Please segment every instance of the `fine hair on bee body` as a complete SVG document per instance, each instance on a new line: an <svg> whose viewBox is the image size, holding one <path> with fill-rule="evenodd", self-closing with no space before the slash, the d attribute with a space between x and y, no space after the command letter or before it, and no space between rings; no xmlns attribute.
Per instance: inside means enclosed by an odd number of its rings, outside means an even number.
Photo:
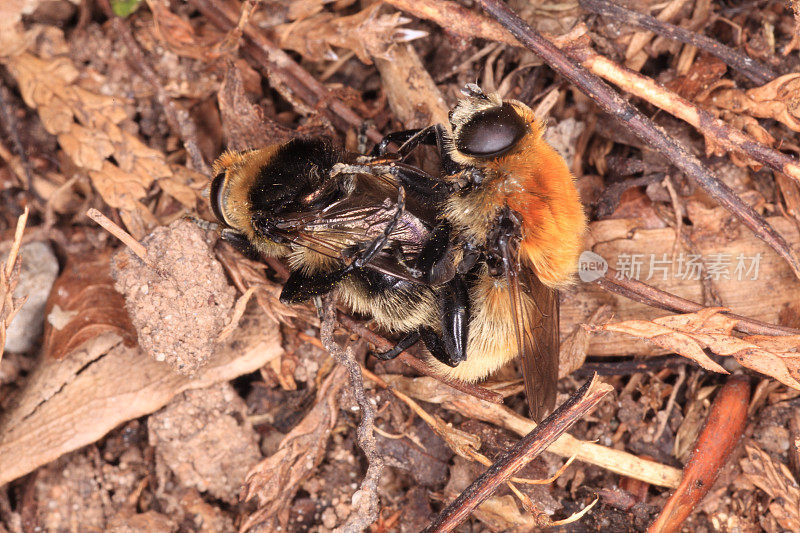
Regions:
<svg viewBox="0 0 800 533"><path fill-rule="evenodd" d="M405 334L394 349L378 357L391 358L421 339L434 357L430 360L444 374L466 381L480 380L520 354L531 412L538 419L553 406L558 366L558 298L556 290L572 284L586 221L567 163L541 138L545 128L525 104L484 93L476 85L467 85L464 98L451 111L450 124L391 134L377 146L372 157L350 158L329 148L324 140L298 140L260 150L226 154L218 161L210 198L219 219L228 226L229 240L239 239L264 254L288 258L292 273L281 296L287 302L301 301L337 288L341 301L355 311L369 315L384 329ZM403 162L406 156L419 144L437 144L441 157L442 176L437 180ZM408 206L387 196L386 191L407 191ZM401 145L394 158L385 153L390 141Z"/></svg>
<svg viewBox="0 0 800 533"><path fill-rule="evenodd" d="M437 307L436 296L431 286L415 278L413 266L430 236L430 223L424 219L433 217L435 187L424 194L409 195L407 208L403 180L411 180L411 187L427 187L421 183L428 179L421 170L396 162L379 163L361 162L358 173L346 171L346 165L357 157L335 149L328 138L297 139L253 150L225 153L215 162L210 194L212 210L224 227L221 236L243 251L287 260L291 274L280 297L287 303L301 302L336 289L342 302L354 311L371 316L383 328L390 331L407 331L417 329L434 321ZM439 259L439 279L453 277L452 259Z"/></svg>
<svg viewBox="0 0 800 533"><path fill-rule="evenodd" d="M451 111L449 127L437 125L424 129L398 133L396 137L410 139L417 144L437 144L442 158L443 180L449 190L438 209L441 224L448 227L458 269L468 289L465 360L430 360L442 374L465 381L474 381L484 378L521 354L528 398L534 417L540 418L554 406L558 365L558 289L569 287L573 282L586 225L585 217L573 178L565 161L543 138L544 126L526 104L512 100L503 101L497 94L485 94L477 85L467 85L464 96ZM413 334L399 343L405 346L413 340ZM449 334L440 328L432 327L440 334Z"/></svg>

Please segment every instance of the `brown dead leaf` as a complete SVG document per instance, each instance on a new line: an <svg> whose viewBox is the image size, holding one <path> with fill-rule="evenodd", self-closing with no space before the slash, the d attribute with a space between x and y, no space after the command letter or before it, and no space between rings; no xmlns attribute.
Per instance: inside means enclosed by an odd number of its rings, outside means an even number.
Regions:
<svg viewBox="0 0 800 533"><path fill-rule="evenodd" d="M81 346L104 333L114 332L129 346L136 345L136 333L124 308L124 299L114 288L109 269L110 250L100 252L92 252L69 258L64 270L55 283L45 309L46 323L44 337L44 356L58 360L62 359Z"/></svg>
<svg viewBox="0 0 800 533"><path fill-rule="evenodd" d="M674 91L686 98L691 100L714 85L727 72L727 67L725 63L713 55L703 52L693 63L687 73L672 80L665 84L665 87Z"/></svg>
<svg viewBox="0 0 800 533"><path fill-rule="evenodd" d="M713 92L707 102L721 109L760 118L771 118L781 122L793 130L800 132L800 73L792 73L780 77L762 86L745 91L733 88L723 89Z"/></svg>
<svg viewBox="0 0 800 533"><path fill-rule="evenodd" d="M2 360L6 339L6 333L8 327L25 302L26 298L15 298L14 293L19 281L19 276L21 269L21 261L18 255L21 244L23 233L28 217L28 207L19 218L10 252L4 263L0 264L0 360Z"/></svg>
<svg viewBox="0 0 800 533"><path fill-rule="evenodd" d="M119 209L149 227L155 220L145 212L140 203L155 180L165 182L174 175L162 153L147 146L137 137L119 127L128 117L121 98L92 92L77 85L78 71L72 63L64 57L40 58L28 53L6 59L5 64L18 83L23 98L28 106L37 110L46 130L57 137L62 148L76 165L88 172L94 186L108 205ZM179 185L162 187L167 193L174 192L180 196L178 200L185 205L189 202L187 191Z"/></svg>
<svg viewBox="0 0 800 533"><path fill-rule="evenodd" d="M769 510L781 527L788 531L800 531L800 490L794 477L786 465L776 462L765 452L751 443L746 446L747 457L740 462L744 474L748 480L768 494L773 501L769 505Z"/></svg>
<svg viewBox="0 0 800 533"><path fill-rule="evenodd" d="M182 56L201 60L206 59L209 48L199 41L193 27L184 19L170 11L168 2L161 0L146 0L153 17L154 35L175 53Z"/></svg>
<svg viewBox="0 0 800 533"><path fill-rule="evenodd" d="M561 344L559 352L559 379L566 377L582 366L586 358L588 348L590 339L590 335L586 328L576 326L567 336ZM612 306L604 305L600 305L586 321L590 324L601 324L611 319L613 312Z"/></svg>
<svg viewBox="0 0 800 533"><path fill-rule="evenodd" d="M229 340L219 346L209 364L193 378L176 374L168 366L150 359L140 349L125 347L116 333L107 332L94 338L61 360L45 357L34 371L12 409L6 412L0 420L0 485L21 477L64 454L96 441L123 422L155 412L183 391L208 387L255 371L283 352L276 323L260 313L245 316Z"/></svg>
<svg viewBox="0 0 800 533"><path fill-rule="evenodd" d="M241 73L236 63L229 62L226 71L224 79L218 93L218 101L223 127L223 135L225 143L230 150L242 150L287 141L295 135L293 131L278 124L265 116L264 111L261 107L252 103L246 95Z"/></svg>
<svg viewBox="0 0 800 533"><path fill-rule="evenodd" d="M285 531L288 523L290 505L301 483L313 473L322 460L331 431L337 422L339 392L347 381L346 372L343 366L337 365L321 386L317 394L315 405L297 426L284 437L277 452L254 467L248 475L240 498L245 501L257 498L258 510L249 516L239 531L246 531L255 526L259 526L262 531L277 531L279 526Z"/></svg>
<svg viewBox="0 0 800 533"><path fill-rule="evenodd" d="M189 21L170 11L170 2L163 0L146 0L153 16L153 36L173 52L180 56L199 60L207 63L211 63L222 57L228 57L234 54L239 44L243 28L253 11L252 5L243 9L239 24L226 33L219 32L209 28L205 28L203 34L199 36Z"/></svg>
<svg viewBox="0 0 800 533"><path fill-rule="evenodd" d="M350 50L365 64L372 64L372 57L384 57L388 48L399 42L406 42L425 36L425 32L400 27L409 21L400 11L387 15L377 15L382 5L377 3L353 15L338 18L331 12L322 12L300 21L278 26L276 30L281 47L295 50L312 61L337 60L339 56L334 52L333 47L338 47Z"/></svg>
<svg viewBox="0 0 800 533"><path fill-rule="evenodd" d="M770 376L792 388L800 389L800 341L795 337L779 338L777 343L770 338L770 343L765 343L763 335L739 338L732 335L734 327L738 324L738 320L724 315L725 308L705 308L695 313L666 316L652 320L632 320L598 326L586 326L591 331L614 331L624 333L648 340L670 351L691 359L707 370L727 374L728 372L705 354L704 349L708 349L717 355L734 357L741 365Z"/></svg>

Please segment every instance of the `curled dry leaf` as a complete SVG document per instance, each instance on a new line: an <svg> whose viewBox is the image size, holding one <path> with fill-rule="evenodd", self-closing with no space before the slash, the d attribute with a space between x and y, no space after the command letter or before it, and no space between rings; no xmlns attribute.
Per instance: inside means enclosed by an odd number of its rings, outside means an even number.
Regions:
<svg viewBox="0 0 800 533"><path fill-rule="evenodd" d="M69 258L63 272L56 281L53 287L45 309L46 325L44 337L44 352L46 356L59 360L99 335L110 332L116 333L129 347L136 344L136 334L124 306L124 297L114 289L114 283L109 274L109 261L111 250L97 253L89 253Z"/></svg>
<svg viewBox="0 0 800 533"><path fill-rule="evenodd" d="M771 118L781 122L793 130L800 132L800 73L792 73L780 77L762 86L745 91L733 88L723 89L713 92L707 102L719 108L760 118Z"/></svg>
<svg viewBox="0 0 800 533"><path fill-rule="evenodd" d="M282 25L277 28L281 47L295 50L312 61L337 60L338 56L331 47L338 47L350 50L365 64L372 64L371 57L384 57L388 48L399 42L406 42L425 36L425 32L400 27L410 21L398 11L388 15L377 15L382 5L378 3L353 15L337 18L333 13L323 12L297 22Z"/></svg>
<svg viewBox="0 0 800 533"><path fill-rule="evenodd" d="M746 449L747 457L741 460L741 467L748 480L768 494L773 501L769 504L769 510L781 527L788 531L800 531L800 490L794 477L786 465L776 462L765 452L753 444L747 444Z"/></svg>
<svg viewBox="0 0 800 533"><path fill-rule="evenodd" d="M724 315L726 308L707 308L695 313L667 316L651 320L633 320L596 326L585 326L591 331L612 331L625 333L647 340L670 351L691 359L707 370L727 374L727 371L705 354L704 349L708 349L717 355L734 357L741 365L772 377L790 387L800 390L800 337L777 337L753 336L739 338L732 335L733 328L738 324L738 320Z"/></svg>
<svg viewBox="0 0 800 533"><path fill-rule="evenodd" d="M291 130L274 122L265 115L263 108L250 102L246 94L241 72L233 62L229 62L218 95L219 107L223 125L223 135L229 150L241 150L278 143L288 140L295 135Z"/></svg>
<svg viewBox="0 0 800 533"><path fill-rule="evenodd" d="M245 532L258 525L261 531L277 531L279 526L285 531L289 518L289 508L301 483L313 473L322 460L331 431L336 424L338 413L338 393L347 380L346 371L343 366L337 365L318 391L315 404L299 424L292 429L281 442L277 452L261 462L250 471L241 495L242 500L258 499L258 510L249 516L240 529Z"/></svg>

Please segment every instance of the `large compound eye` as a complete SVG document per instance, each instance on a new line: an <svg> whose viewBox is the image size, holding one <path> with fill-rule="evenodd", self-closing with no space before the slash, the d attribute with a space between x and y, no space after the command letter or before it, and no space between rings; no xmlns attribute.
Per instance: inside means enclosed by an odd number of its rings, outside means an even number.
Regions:
<svg viewBox="0 0 800 533"><path fill-rule="evenodd" d="M227 224L227 221L224 215L224 208L223 187L226 176L226 171L223 171L216 175L211 184L209 197L210 205L214 214L221 223Z"/></svg>
<svg viewBox="0 0 800 533"><path fill-rule="evenodd" d="M456 147L459 151L467 155L479 157L487 157L500 155L510 149L525 135L527 128L526 122L515 110L511 104L505 103L501 106L493 108L478 113L459 129Z"/></svg>

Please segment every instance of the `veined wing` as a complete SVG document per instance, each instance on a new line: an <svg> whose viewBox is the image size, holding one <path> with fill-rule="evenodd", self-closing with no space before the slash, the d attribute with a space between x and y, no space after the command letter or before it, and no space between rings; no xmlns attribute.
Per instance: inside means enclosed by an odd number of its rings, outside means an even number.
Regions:
<svg viewBox="0 0 800 533"><path fill-rule="evenodd" d="M555 404L559 359L559 303L557 291L545 286L531 270L521 265L515 250L503 246L504 264L508 286L518 351L520 355L527 399L532 418L538 422L553 410Z"/></svg>

